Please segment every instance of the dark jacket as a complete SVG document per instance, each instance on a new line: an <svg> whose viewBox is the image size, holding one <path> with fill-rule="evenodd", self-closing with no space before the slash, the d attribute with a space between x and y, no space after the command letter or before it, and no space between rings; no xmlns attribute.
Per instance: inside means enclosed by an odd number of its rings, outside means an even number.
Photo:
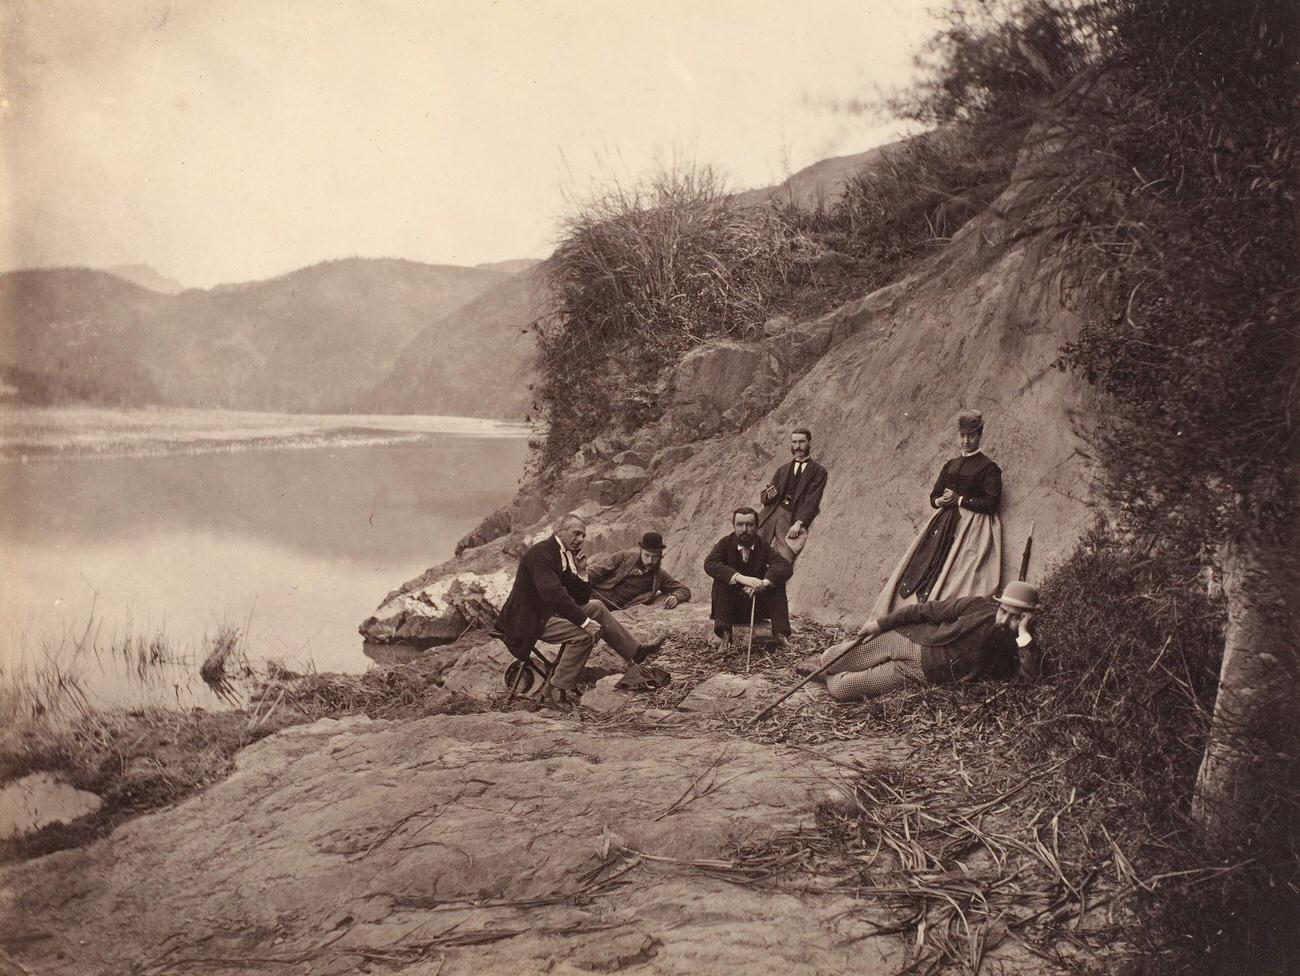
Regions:
<svg viewBox="0 0 1300 976"><path fill-rule="evenodd" d="M792 521L800 521L805 528L810 528L820 510L820 502L828 480L828 474L825 468L810 458L806 463L803 474L797 484L792 484L794 460L780 466L774 473L770 482L777 490L777 499L768 505L769 509L781 505L789 490L793 503L789 506L792 513ZM769 512L765 510L759 523L766 523Z"/></svg>
<svg viewBox="0 0 1300 976"><path fill-rule="evenodd" d="M760 539L756 538L752 551L749 565L742 564L737 538L734 531L717 541L706 558L704 565L705 571L714 581L728 586L736 573L770 580L775 585L779 587L792 577L792 568L789 562Z"/></svg>
<svg viewBox="0 0 1300 976"><path fill-rule="evenodd" d="M580 627L588 617L581 607L593 597L590 585L575 575L564 570L559 540L553 535L529 548L521 558L511 591L498 616L496 628L502 635L503 642L512 650L529 648L538 640L548 620L557 615Z"/></svg>
<svg viewBox="0 0 1300 976"><path fill-rule="evenodd" d="M930 503L933 508L938 508L937 501L946 489L951 488L960 498L960 507L979 513L994 514L999 510L1002 487L1001 469L998 465L980 451L972 455L953 458L945 463L930 494Z"/></svg>
<svg viewBox="0 0 1300 976"><path fill-rule="evenodd" d="M595 595L608 602L613 593L623 581L641 565L641 551L638 547L604 555L588 567L588 579ZM628 605L651 604L661 595L675 595L679 603L689 602L691 595L690 589L665 571L661 565L655 569L651 588L649 592L631 601Z"/></svg>
<svg viewBox="0 0 1300 976"><path fill-rule="evenodd" d="M998 603L990 596L976 596L926 602L905 606L878 619L882 632L896 630L913 642L922 646L922 669L928 681L938 683L985 678L1009 678L1018 671L1021 653L1028 659L1038 658L1033 642L1024 649L1017 648L1015 632L995 625Z"/></svg>
<svg viewBox="0 0 1300 976"><path fill-rule="evenodd" d="M761 539L756 537L749 566L742 565L735 534L730 533L719 540L707 556L704 565L705 571L713 580L711 594L711 616L715 623L715 630L728 630L733 623L748 623L750 600L740 587L731 585L730 581L736 573L770 580L775 586L757 596L756 619L770 619L774 633L788 634L790 630L788 604L785 583L792 575L792 565Z"/></svg>

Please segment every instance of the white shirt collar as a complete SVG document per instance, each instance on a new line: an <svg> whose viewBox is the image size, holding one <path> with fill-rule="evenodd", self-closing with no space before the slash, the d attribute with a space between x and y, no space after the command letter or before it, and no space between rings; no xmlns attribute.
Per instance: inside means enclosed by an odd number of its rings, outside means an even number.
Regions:
<svg viewBox="0 0 1300 976"><path fill-rule="evenodd" d="M559 545L561 551L562 567L567 570L576 574L575 565L572 554L567 548L562 539L556 534L554 537Z"/></svg>

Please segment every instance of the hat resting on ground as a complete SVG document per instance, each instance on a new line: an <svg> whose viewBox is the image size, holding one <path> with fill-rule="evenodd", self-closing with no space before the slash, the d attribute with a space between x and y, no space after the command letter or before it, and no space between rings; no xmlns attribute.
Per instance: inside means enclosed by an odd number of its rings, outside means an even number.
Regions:
<svg viewBox="0 0 1300 976"><path fill-rule="evenodd" d="M976 410L963 410L957 416L957 426L959 431L963 433L977 433L983 430L984 424L982 413Z"/></svg>
<svg viewBox="0 0 1300 976"><path fill-rule="evenodd" d="M640 543L640 548L643 550L662 553L667 549L659 532L649 531L643 534Z"/></svg>
<svg viewBox="0 0 1300 976"><path fill-rule="evenodd" d="M1005 608L1022 611L1033 611L1038 608L1039 596L1038 590L1034 586L1022 581L1014 581L1007 584L1001 596L994 599Z"/></svg>

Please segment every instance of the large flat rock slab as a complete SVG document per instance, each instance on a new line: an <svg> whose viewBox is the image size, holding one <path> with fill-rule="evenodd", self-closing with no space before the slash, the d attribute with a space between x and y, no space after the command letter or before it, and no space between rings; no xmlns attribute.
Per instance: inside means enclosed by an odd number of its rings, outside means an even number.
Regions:
<svg viewBox="0 0 1300 976"><path fill-rule="evenodd" d="M709 872L711 861L809 822L842 771L832 757L733 739L610 734L566 719L516 712L434 717L406 722L330 721L287 730L246 749L230 778L173 809L133 821L99 843L8 868L0 874L0 912L11 962L46 976L77 974L402 972L410 974L639 972L648 974L890 972L899 968L904 947L844 914L855 902L809 886L777 891ZM840 745L837 758L869 763L890 751L887 743Z"/></svg>

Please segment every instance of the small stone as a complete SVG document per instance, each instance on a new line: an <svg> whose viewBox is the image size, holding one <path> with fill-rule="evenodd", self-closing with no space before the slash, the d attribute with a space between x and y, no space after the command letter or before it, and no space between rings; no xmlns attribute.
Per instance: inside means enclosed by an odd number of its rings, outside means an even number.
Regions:
<svg viewBox="0 0 1300 976"><path fill-rule="evenodd" d="M738 675L723 672L715 675L694 688L678 706L680 710L688 712L727 714L756 708L760 700L770 697L773 687L770 681L756 675Z"/></svg>
<svg viewBox="0 0 1300 976"><path fill-rule="evenodd" d="M519 529L532 525L545 516L547 509L546 502L537 496L520 494L513 502L509 511L510 524L513 529Z"/></svg>
<svg viewBox="0 0 1300 976"><path fill-rule="evenodd" d="M656 471L664 467L672 467L692 456L696 453L697 448L690 445L675 445L664 448L656 453L650 464L650 469Z"/></svg>
<svg viewBox="0 0 1300 976"><path fill-rule="evenodd" d="M609 675L599 680L595 686L582 695L580 703L583 707L599 713L607 713L612 712L624 706L631 699L627 693L615 690L615 686L621 678L621 675Z"/></svg>
<svg viewBox="0 0 1300 976"><path fill-rule="evenodd" d="M630 449L620 453L613 458L615 465L620 466L628 465L643 468L648 464L648 458L634 449Z"/></svg>
<svg viewBox="0 0 1300 976"><path fill-rule="evenodd" d="M660 487L652 493L649 509L651 515L662 518L668 517L674 514L676 510L676 500L673 494L669 489Z"/></svg>
<svg viewBox="0 0 1300 976"><path fill-rule="evenodd" d="M787 331L792 326L792 319L787 315L778 315L767 320L764 325L764 334L770 337L779 335Z"/></svg>
<svg viewBox="0 0 1300 976"><path fill-rule="evenodd" d="M511 529L511 515L509 509L501 508L487 516L473 530L458 541L455 548L455 555L460 556L465 550L479 547L497 538L507 535Z"/></svg>

